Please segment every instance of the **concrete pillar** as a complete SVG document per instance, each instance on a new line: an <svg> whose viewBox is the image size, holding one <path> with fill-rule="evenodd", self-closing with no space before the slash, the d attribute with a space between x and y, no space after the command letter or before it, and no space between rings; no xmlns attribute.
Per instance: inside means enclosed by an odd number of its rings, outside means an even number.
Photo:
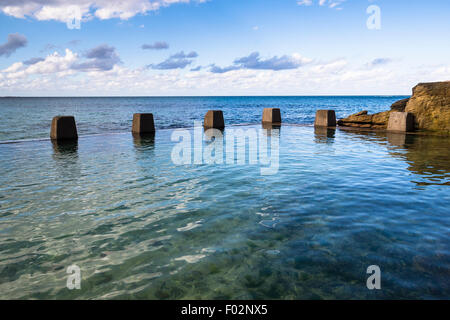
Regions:
<svg viewBox="0 0 450 320"><path fill-rule="evenodd" d="M137 113L133 115L132 133L135 134L145 134L154 133L155 131L154 121L153 114L151 113Z"/></svg>
<svg viewBox="0 0 450 320"><path fill-rule="evenodd" d="M74 116L57 116L53 118L51 127L50 138L53 140L72 140L78 138L76 125Z"/></svg>
<svg viewBox="0 0 450 320"><path fill-rule="evenodd" d="M264 108L263 112L262 123L268 123L277 124L281 124L281 116L280 109L278 108Z"/></svg>
<svg viewBox="0 0 450 320"><path fill-rule="evenodd" d="M387 130L390 131L405 132L414 131L414 117L412 113L404 112L391 112L389 118L389 120Z"/></svg>
<svg viewBox="0 0 450 320"><path fill-rule="evenodd" d="M204 124L203 124L205 128L210 128L223 129L225 126L224 122L223 113L221 110L209 110L206 114L204 118Z"/></svg>
<svg viewBox="0 0 450 320"><path fill-rule="evenodd" d="M335 111L333 110L317 110L316 115L314 126L325 127L335 127L336 125L336 118Z"/></svg>

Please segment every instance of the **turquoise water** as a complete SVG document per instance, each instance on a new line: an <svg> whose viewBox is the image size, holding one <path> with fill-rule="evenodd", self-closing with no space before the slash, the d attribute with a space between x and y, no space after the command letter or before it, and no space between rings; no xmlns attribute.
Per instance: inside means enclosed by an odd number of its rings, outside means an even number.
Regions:
<svg viewBox="0 0 450 320"><path fill-rule="evenodd" d="M261 164L175 165L171 159L173 129L160 129L153 138L134 138L129 132L81 136L77 144L53 144L48 140L0 143L0 298L95 299L119 298L156 299L429 299L450 297L450 188L450 142L448 138L414 135L347 132L343 130L316 130L312 127L283 124L279 132L274 130L267 133L272 139L279 138L279 169L276 175L261 175ZM81 290L66 289L66 269L73 263L81 268ZM381 269L381 290L366 289L366 268L377 264ZM11 135L2 129L3 140L22 138L21 130ZM238 128L259 129L261 125L247 125ZM42 136L48 136L48 126L42 129ZM235 127L227 126L225 135Z"/></svg>

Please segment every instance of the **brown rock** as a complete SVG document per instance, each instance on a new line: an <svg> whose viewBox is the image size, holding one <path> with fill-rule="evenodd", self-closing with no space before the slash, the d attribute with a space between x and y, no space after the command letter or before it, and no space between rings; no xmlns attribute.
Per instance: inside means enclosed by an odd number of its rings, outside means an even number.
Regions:
<svg viewBox="0 0 450 320"><path fill-rule="evenodd" d="M366 110L359 112L353 115L356 116L367 115L368 113L368 111Z"/></svg>
<svg viewBox="0 0 450 320"><path fill-rule="evenodd" d="M378 113L371 115L367 114L367 111L364 111L351 115L349 117L339 120L338 123L339 126L358 127L363 128L382 129L386 129L391 111L387 111Z"/></svg>
<svg viewBox="0 0 450 320"><path fill-rule="evenodd" d="M343 122L347 123L360 124L371 124L372 122L372 115L363 114L361 115L357 114L351 115L348 117L344 119L339 120L338 123Z"/></svg>
<svg viewBox="0 0 450 320"><path fill-rule="evenodd" d="M138 113L133 115L133 117L132 132L135 134L139 134L154 133L155 131L154 121L153 114L151 113Z"/></svg>
<svg viewBox="0 0 450 320"><path fill-rule="evenodd" d="M262 122L265 123L280 124L281 122L281 116L280 109L278 108L264 108L263 113Z"/></svg>
<svg viewBox="0 0 450 320"><path fill-rule="evenodd" d="M391 111L404 112L407 104L409 100L409 98L405 99L403 99L396 102L391 105Z"/></svg>
<svg viewBox="0 0 450 320"><path fill-rule="evenodd" d="M336 120L335 111L333 110L318 110L317 109L314 126L334 127L336 126Z"/></svg>
<svg viewBox="0 0 450 320"><path fill-rule="evenodd" d="M224 123L223 112L220 110L209 110L206 114L204 118L204 127L207 128L211 128L222 129L225 127Z"/></svg>
<svg viewBox="0 0 450 320"><path fill-rule="evenodd" d="M76 124L74 116L57 116L53 118L51 127L50 138L53 140L72 140L78 138Z"/></svg>
<svg viewBox="0 0 450 320"><path fill-rule="evenodd" d="M379 125L387 127L388 121L389 121L389 117L391 113L391 111L387 111L383 112L377 113L372 116L372 125Z"/></svg>
<svg viewBox="0 0 450 320"><path fill-rule="evenodd" d="M414 114L416 129L435 131L443 133L450 134L450 81L445 82L425 83L421 83L414 87L412 96L408 102L405 111Z"/></svg>

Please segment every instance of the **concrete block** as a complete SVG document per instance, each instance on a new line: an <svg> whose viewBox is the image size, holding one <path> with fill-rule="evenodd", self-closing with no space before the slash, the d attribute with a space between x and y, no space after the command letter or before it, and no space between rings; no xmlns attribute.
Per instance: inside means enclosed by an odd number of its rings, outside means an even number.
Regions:
<svg viewBox="0 0 450 320"><path fill-rule="evenodd" d="M221 110L209 110L206 114L204 118L204 124L203 124L205 128L210 128L223 129L225 126L224 122L223 113Z"/></svg>
<svg viewBox="0 0 450 320"><path fill-rule="evenodd" d="M314 126L324 127L335 127L336 125L336 118L335 111L333 110L317 110L316 115Z"/></svg>
<svg viewBox="0 0 450 320"><path fill-rule="evenodd" d="M74 116L57 116L53 118L51 127L50 138L53 140L72 140L78 138L76 125Z"/></svg>
<svg viewBox="0 0 450 320"><path fill-rule="evenodd" d="M154 133L155 131L154 121L153 114L151 113L138 113L133 115L132 133L137 134L143 134Z"/></svg>
<svg viewBox="0 0 450 320"><path fill-rule="evenodd" d="M391 112L389 118L388 126L387 129L388 131L407 132L414 131L414 117L412 113L404 112Z"/></svg>
<svg viewBox="0 0 450 320"><path fill-rule="evenodd" d="M278 108L264 108L263 113L262 122L265 123L281 124L281 116L280 109Z"/></svg>

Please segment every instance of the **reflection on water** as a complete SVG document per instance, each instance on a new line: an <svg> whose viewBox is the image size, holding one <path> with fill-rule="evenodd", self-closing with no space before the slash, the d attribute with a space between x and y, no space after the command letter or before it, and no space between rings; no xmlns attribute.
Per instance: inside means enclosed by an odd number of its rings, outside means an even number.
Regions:
<svg viewBox="0 0 450 320"><path fill-rule="evenodd" d="M329 144L334 142L335 135L336 131L336 128L318 127L314 127L315 141L318 143L325 143Z"/></svg>
<svg viewBox="0 0 450 320"><path fill-rule="evenodd" d="M415 138L416 140L417 135L413 134L409 134L396 132L386 132L386 136L388 141L392 146L396 146L402 148L404 148L410 145L414 144Z"/></svg>
<svg viewBox="0 0 450 320"><path fill-rule="evenodd" d="M261 126L262 126L262 128L267 130L278 129L280 130L281 129L281 125L279 124L265 123L263 122Z"/></svg>
<svg viewBox="0 0 450 320"><path fill-rule="evenodd" d="M150 133L142 134L132 133L133 137L134 147L135 145L136 150L140 151L151 150L149 149L154 149L155 137L155 133Z"/></svg>
<svg viewBox="0 0 450 320"><path fill-rule="evenodd" d="M258 165L175 165L170 158L176 142L171 141L172 130L158 130L154 137L132 137L129 133L79 138L78 147L38 141L0 145L0 298L92 299L98 298L181 299L343 299L450 298L450 220L448 206L450 201L448 140L438 137L390 135L385 134L314 130L310 127L283 126L283 130L272 129L272 134L279 134L279 169L276 174L262 176ZM382 273L382 290L368 290L366 270L369 265L379 265ZM74 263L82 270L81 290L68 290L66 268ZM262 126L235 127L259 131ZM213 142L205 141L203 147L219 143L218 139Z"/></svg>
<svg viewBox="0 0 450 320"><path fill-rule="evenodd" d="M61 140L63 141L55 140L51 140L52 146L53 146L54 158L61 159L65 159L76 158L78 153L78 141L76 140Z"/></svg>
<svg viewBox="0 0 450 320"><path fill-rule="evenodd" d="M405 161L408 165L407 169L418 176L410 181L420 186L433 185L450 185L450 137L442 136L419 134L412 134L393 132L348 131L348 134L359 137L365 140L376 141L383 145L388 142L387 147L390 155Z"/></svg>
<svg viewBox="0 0 450 320"><path fill-rule="evenodd" d="M280 133L281 129L281 125L266 123L262 123L262 128L264 129L263 133L268 136L272 136L273 132L274 133L278 136Z"/></svg>
<svg viewBox="0 0 450 320"><path fill-rule="evenodd" d="M414 182L420 185L450 185L450 139L445 137L435 136L417 136L410 139L406 139L405 145L406 153L404 154L404 158L409 165L408 170L419 175L423 178Z"/></svg>
<svg viewBox="0 0 450 320"><path fill-rule="evenodd" d="M60 141L56 140L51 140L53 151L52 157L57 165L54 169L55 175L61 179L67 180L71 179L75 180L79 178L80 174L79 158L78 151L78 140L64 140Z"/></svg>

